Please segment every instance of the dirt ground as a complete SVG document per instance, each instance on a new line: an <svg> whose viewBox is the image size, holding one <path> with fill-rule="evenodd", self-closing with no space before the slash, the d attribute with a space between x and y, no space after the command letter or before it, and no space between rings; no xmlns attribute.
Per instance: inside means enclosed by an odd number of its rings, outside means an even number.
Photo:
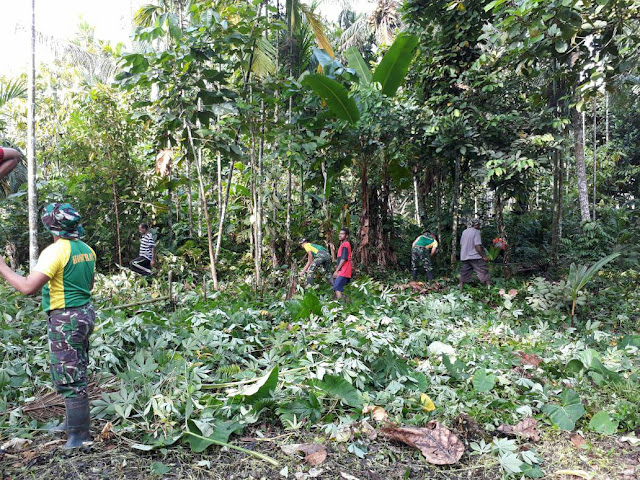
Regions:
<svg viewBox="0 0 640 480"><path fill-rule="evenodd" d="M201 454L194 454L186 447L180 446L148 452L131 449L131 442L118 436L108 441L97 441L82 450L65 451L61 448L65 441L46 434L37 435L32 443L14 451L0 452L0 473L2 480L27 479L110 479L223 479L227 480L288 479L304 480L312 478L358 480L423 479L484 480L503 478L495 455L472 456L467 444L478 437L477 432L457 430L467 449L458 465L443 467L429 465L418 451L404 445L387 440L381 435L367 444L368 453L363 460L348 452L346 444L336 443L308 432L282 432L267 439L251 436L232 439L234 444L260 452L278 461L280 466L274 466L238 451L212 446ZM577 448L567 432L552 431L544 434L539 442L525 446L533 449L545 460L541 467L545 478L564 480L584 478L593 480L618 479L629 480L640 479L640 446L632 446L616 437L585 436L585 444ZM312 467L306 464L303 456L289 456L279 446L292 443L322 443L327 450L327 458L322 464ZM578 476L561 472L572 469Z"/></svg>

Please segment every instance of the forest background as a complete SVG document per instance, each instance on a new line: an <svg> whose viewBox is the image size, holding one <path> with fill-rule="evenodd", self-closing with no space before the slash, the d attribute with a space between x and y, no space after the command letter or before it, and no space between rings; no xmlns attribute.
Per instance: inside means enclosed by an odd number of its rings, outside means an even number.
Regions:
<svg viewBox="0 0 640 480"><path fill-rule="evenodd" d="M544 360L560 364L542 393L532 387L530 415L560 400L576 406L573 390L553 389L570 363L573 374L590 372L588 381L568 384L589 393L589 380L602 387L586 411L592 430L603 433L598 413L608 404L607 425L626 433L640 426L629 405L637 404L640 118L638 3L630 0L379 1L371 13L357 15L346 6L334 22L324 22L313 6L297 1L160 1L137 10L131 46L96 39L93 27L83 22L70 42L34 33L35 46L53 51L54 62L39 65L34 76L34 121L30 121L27 74L0 77L0 142L29 152L28 129L35 129L30 177L26 160L2 185L2 241L15 248L12 258L25 269L50 239L42 229L29 228L29 211L33 217L47 202L68 201L81 210L87 232L86 242L97 250L105 335L116 332L123 344L110 350L99 340L104 356L97 362L120 378L123 390L105 395L101 416L118 415L125 433L134 422L139 441L155 448L160 424L167 445L173 431L208 432L203 423L242 418L245 426L256 422L267 404L213 404L196 426L187 421L195 415L167 393L162 399L131 387L131 370L153 375L176 359L156 358L154 369L127 358L133 344L140 351L173 342L200 359L226 343L214 337L199 349L184 339L201 325L200 315L214 315L212 330L232 328L236 321L247 327L233 354L214 353L215 374L198 370L192 380L199 395L204 377L210 382L262 378L273 391L274 365L304 346L257 360L246 352L266 341L250 330L280 321L275 333L327 321L318 340L332 354L337 307L323 307L330 295L319 287L306 293L294 287L303 254L297 242L303 235L335 252L338 230L350 228L357 274L352 305L345 308L365 323L373 318L398 320L395 327L426 348L435 339L462 342L522 329L522 341L542 356L542 345L526 339L534 324L539 336L564 324L566 337L547 338L558 350ZM483 239L504 238L509 246L492 271L500 286L516 293L492 292L483 308L447 288L456 284L458 243L464 225L476 216L484 220ZM137 255L137 225L146 221L158 237L158 292L169 270L184 302L195 302L177 320L161 311L126 314L109 308L145 297L144 287L119 267ZM351 359L348 367L322 364L318 381L326 371L344 377L362 393L390 383L378 405L403 396L407 375L424 391L426 383L407 373L420 353L408 344L376 351L398 368L384 370L376 358ZM433 265L445 292L419 301L402 292L403 306L396 308L387 284L404 283L409 271L411 242L426 228L437 236L440 247ZM503 381L493 360L478 368L481 358L436 361L444 378L458 387L473 384L473 394L489 395L487 385ZM300 429L299 419L332 423L313 393L300 400L299 379L288 381L277 416L287 428ZM470 409L485 426L514 419L516 406L463 408L450 391L438 390L445 417ZM0 381L22 387L4 400L6 408L35 390L23 382L39 376L26 366L9 370ZM184 327L173 341L159 332L139 335L122 333L147 322L176 322ZM538 465L497 446L503 475L524 471L525 465ZM586 277L586 267L611 253L620 254L606 267L615 273ZM23 318L33 307L10 296L5 306L8 318ZM446 326L446 316L484 322L477 332L470 325ZM547 408L551 426L573 430L580 416L560 422ZM425 315L435 315L430 341L422 338ZM344 408L362 406L342 390ZM363 442L350 443L350 453L363 454ZM15 428L27 425L17 415L6 420ZM590 279L600 297L582 291ZM29 205L27 180L38 189ZM473 300L488 295L481 289L470 289ZM336 388L312 386L336 396ZM571 364L578 351L592 352ZM407 404L395 405L400 419Z"/></svg>

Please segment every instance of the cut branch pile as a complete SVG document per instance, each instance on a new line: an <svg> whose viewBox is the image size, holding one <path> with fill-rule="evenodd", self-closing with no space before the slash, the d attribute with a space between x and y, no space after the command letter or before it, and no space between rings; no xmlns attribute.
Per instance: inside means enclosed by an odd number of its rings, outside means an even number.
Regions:
<svg viewBox="0 0 640 480"><path fill-rule="evenodd" d="M23 409L23 412L39 422L45 422L53 418L63 416L65 412L64 398L55 391L49 391L48 393L38 396L34 400L27 403ZM103 392L116 391L116 379L112 377L108 379L93 379L89 384L87 389L90 401L98 399Z"/></svg>

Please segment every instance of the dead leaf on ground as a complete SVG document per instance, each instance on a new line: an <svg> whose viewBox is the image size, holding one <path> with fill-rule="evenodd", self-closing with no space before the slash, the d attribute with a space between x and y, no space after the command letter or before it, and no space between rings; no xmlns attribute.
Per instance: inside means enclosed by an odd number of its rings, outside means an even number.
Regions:
<svg viewBox="0 0 640 480"><path fill-rule="evenodd" d="M559 470L553 473L554 476L559 475L568 475L577 477L582 478L586 480L593 480L595 474L581 470Z"/></svg>
<svg viewBox="0 0 640 480"><path fill-rule="evenodd" d="M539 440L539 433L537 427L538 423L536 419L532 418L526 418L513 426L504 424L499 426L496 430L507 435L518 436L529 439L535 442Z"/></svg>
<svg viewBox="0 0 640 480"><path fill-rule="evenodd" d="M427 424L426 428L404 427L399 427L392 425L382 428L383 433L394 440L402 442L420 450L428 462L437 465L455 464L459 461L463 454L465 449L463 444L457 436L438 422L432 421Z"/></svg>
<svg viewBox="0 0 640 480"><path fill-rule="evenodd" d="M365 420L363 420L360 424L360 432L366 436L369 440L375 440L377 437L377 433L375 429Z"/></svg>
<svg viewBox="0 0 640 480"><path fill-rule="evenodd" d="M2 450L9 452L11 451L16 452L22 449L26 446L31 444L33 440L18 438L16 437L4 443L0 448Z"/></svg>
<svg viewBox="0 0 640 480"><path fill-rule="evenodd" d="M577 434L572 434L571 436L570 434L570 439L576 448L580 448L587 443L586 442L585 440L581 435Z"/></svg>
<svg viewBox="0 0 640 480"><path fill-rule="evenodd" d="M624 442L628 443L633 446L635 446L640 444L640 438L639 438L635 436L623 436L618 439L620 442Z"/></svg>
<svg viewBox="0 0 640 480"><path fill-rule="evenodd" d="M322 464L325 460L327 456L326 448L320 444L291 444L289 445L282 445L281 448L286 454L291 455L301 452L305 454L305 460L309 465L314 466Z"/></svg>
<svg viewBox="0 0 640 480"><path fill-rule="evenodd" d="M100 434L100 439L103 441L108 441L114 438L115 434L113 430L113 427L112 422L107 422L107 423L103 428Z"/></svg>
<svg viewBox="0 0 640 480"><path fill-rule="evenodd" d="M35 458L37 454L35 451L31 450L28 450L21 453L22 460L25 462L28 462Z"/></svg>
<svg viewBox="0 0 640 480"><path fill-rule="evenodd" d="M350 474L343 472L340 473L342 479L349 480L359 480L358 478Z"/></svg>
<svg viewBox="0 0 640 480"><path fill-rule="evenodd" d="M527 354L521 351L517 352L517 354L520 358L521 359L521 363L524 364L532 365L536 367L542 362L542 359L534 354Z"/></svg>

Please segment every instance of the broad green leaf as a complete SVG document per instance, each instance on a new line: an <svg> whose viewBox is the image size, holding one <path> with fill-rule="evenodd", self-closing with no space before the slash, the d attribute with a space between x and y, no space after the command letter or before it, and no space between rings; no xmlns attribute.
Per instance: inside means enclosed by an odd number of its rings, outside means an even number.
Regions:
<svg viewBox="0 0 640 480"><path fill-rule="evenodd" d="M607 435L612 435L616 433L618 429L618 421L613 421L608 413L604 411L601 411L594 415L589 423L589 428L596 432L601 433Z"/></svg>
<svg viewBox="0 0 640 480"><path fill-rule="evenodd" d="M359 50L355 47L350 47L345 51L345 55L349 66L355 70L357 74L361 81L365 84L369 84L372 79L372 75L370 70L363 58Z"/></svg>
<svg viewBox="0 0 640 480"><path fill-rule="evenodd" d="M171 466L166 465L161 462L152 462L151 468L151 472L154 474L159 475L164 475L170 472L171 470Z"/></svg>
<svg viewBox="0 0 640 480"><path fill-rule="evenodd" d="M414 52L418 44L418 36L411 34L401 33L396 39L377 67L372 77L372 81L379 82L382 87L382 93L389 97L394 96L397 90L403 82L414 55Z"/></svg>
<svg viewBox="0 0 640 480"><path fill-rule="evenodd" d="M334 114L339 118L354 124L360 119L360 113L356 104L353 98L349 97L347 89L342 85L336 81L323 75L315 74L304 76L302 84L311 88L327 105Z"/></svg>
<svg viewBox="0 0 640 480"><path fill-rule="evenodd" d="M245 396L244 401L247 403L253 403L257 401L271 396L271 392L275 390L278 380L278 367L274 367L270 372L261 377L255 382L232 393L233 396Z"/></svg>
<svg viewBox="0 0 640 480"><path fill-rule="evenodd" d="M202 432L193 421L189 420L187 423L187 427L185 440L190 446L191 450L195 453L201 453L213 444L222 444L227 443L230 435L235 431L243 427L238 422L215 420L213 431L210 435L203 437Z"/></svg>
<svg viewBox="0 0 640 480"><path fill-rule="evenodd" d="M492 374L488 374L484 368L479 368L474 374L472 380L473 385L475 390L480 393L485 393L490 392L494 388L496 380L496 376Z"/></svg>
<svg viewBox="0 0 640 480"><path fill-rule="evenodd" d="M363 407L364 401L357 389L347 381L341 377L333 375L325 375L322 380L313 380L311 384L329 394L338 398L348 405L354 407Z"/></svg>
<svg viewBox="0 0 640 480"><path fill-rule="evenodd" d="M548 404L543 407L543 412L547 414L553 423L559 428L563 430L571 431L575 429L575 422L583 416L585 412L585 410L576 392L570 389L567 389L562 392L560 396L562 403L561 405L552 404Z"/></svg>

